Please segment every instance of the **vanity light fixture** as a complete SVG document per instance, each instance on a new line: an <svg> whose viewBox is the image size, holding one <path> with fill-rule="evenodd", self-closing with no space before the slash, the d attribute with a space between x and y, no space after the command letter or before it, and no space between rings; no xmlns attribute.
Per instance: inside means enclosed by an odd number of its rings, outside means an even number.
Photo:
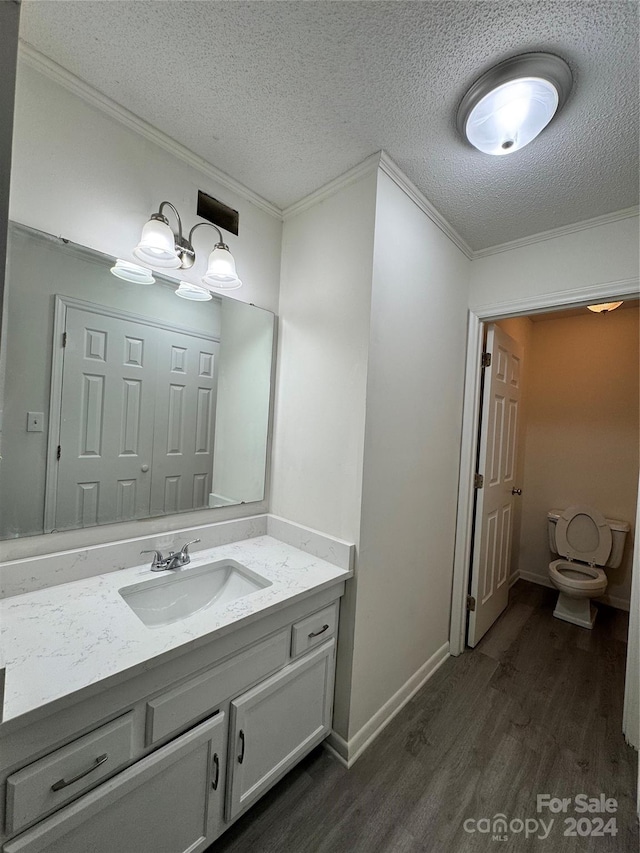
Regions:
<svg viewBox="0 0 640 853"><path fill-rule="evenodd" d="M189 243L195 230L202 226L212 227L218 232L219 240L209 255L207 269L202 281L208 288L213 287L217 289L237 289L243 285L237 275L235 261L228 246L224 243L220 229L214 224L207 222L201 222L194 225L189 234Z"/></svg>
<svg viewBox="0 0 640 853"><path fill-rule="evenodd" d="M566 62L555 55L537 52L516 56L499 63L484 74L472 85L460 103L457 114L457 127L462 136L481 152L494 155L503 155L513 153L527 145L543 130L566 101L572 85L572 73Z"/></svg>
<svg viewBox="0 0 640 853"><path fill-rule="evenodd" d="M149 269L121 259L117 259L114 266L110 268L111 273L115 276L123 280L133 283L145 285L153 284L155 281Z"/></svg>
<svg viewBox="0 0 640 853"><path fill-rule="evenodd" d="M207 269L202 281L208 288L225 289L235 289L241 287L242 283L237 275L235 261L228 246L224 243L220 229L211 222L199 222L191 228L187 238L183 236L181 218L175 206L166 200L160 204L158 212L153 214L143 228L140 241L133 251L135 257L153 269L190 269L196 260L196 254L193 248L192 239L195 230L203 225L216 229L219 238L209 256ZM162 210L167 206L172 210L176 217L178 224L177 234L173 232Z"/></svg>
<svg viewBox="0 0 640 853"><path fill-rule="evenodd" d="M211 293L207 290L203 288L185 281L181 281L179 286L175 293L176 296L193 301L209 301L213 298Z"/></svg>
<svg viewBox="0 0 640 853"><path fill-rule="evenodd" d="M605 314L614 310L622 305L624 303L621 301L617 301L613 302L599 304L587 306L588 310L592 311L592 312L601 314Z"/></svg>

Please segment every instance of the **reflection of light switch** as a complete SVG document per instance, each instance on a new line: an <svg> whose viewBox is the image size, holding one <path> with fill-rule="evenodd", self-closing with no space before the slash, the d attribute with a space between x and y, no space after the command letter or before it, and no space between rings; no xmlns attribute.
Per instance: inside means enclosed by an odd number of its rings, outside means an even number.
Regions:
<svg viewBox="0 0 640 853"><path fill-rule="evenodd" d="M44 426L44 414L40 412L27 412L27 431L32 432L43 432Z"/></svg>

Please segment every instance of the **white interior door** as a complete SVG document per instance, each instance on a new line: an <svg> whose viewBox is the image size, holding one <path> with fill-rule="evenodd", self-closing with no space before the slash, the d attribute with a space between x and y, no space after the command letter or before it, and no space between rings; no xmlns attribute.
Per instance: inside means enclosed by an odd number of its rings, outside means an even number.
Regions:
<svg viewBox="0 0 640 853"><path fill-rule="evenodd" d="M54 528L65 529L148 516L150 498L156 364L156 347L153 327L101 314L69 307L66 316L66 339L62 377L62 395L55 517Z"/></svg>
<svg viewBox="0 0 640 853"><path fill-rule="evenodd" d="M475 646L508 604L510 556L513 521L513 502L517 500L515 474L522 368L522 347L495 325L489 325L487 333L486 352L491 355L491 364L485 368L480 435L480 442L478 471L483 479L482 487L477 489L474 531L474 543L471 572L471 594L476 606L469 611L468 645Z"/></svg>
<svg viewBox="0 0 640 853"><path fill-rule="evenodd" d="M151 498L151 515L207 507L211 488L219 343L209 338L160 329L157 334L158 354L158 380L155 408L155 423L153 441L153 470Z"/></svg>

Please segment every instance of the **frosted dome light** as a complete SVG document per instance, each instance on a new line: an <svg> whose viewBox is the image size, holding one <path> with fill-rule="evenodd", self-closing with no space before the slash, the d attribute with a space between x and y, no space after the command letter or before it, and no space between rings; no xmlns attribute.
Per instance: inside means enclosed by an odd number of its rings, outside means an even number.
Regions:
<svg viewBox="0 0 640 853"><path fill-rule="evenodd" d="M571 71L565 61L550 54L534 53L511 58L489 70L476 81L463 98L458 111L457 122L460 133L476 148L482 152L493 155L505 155L519 150L536 138L549 123L566 100L572 81Z"/></svg>

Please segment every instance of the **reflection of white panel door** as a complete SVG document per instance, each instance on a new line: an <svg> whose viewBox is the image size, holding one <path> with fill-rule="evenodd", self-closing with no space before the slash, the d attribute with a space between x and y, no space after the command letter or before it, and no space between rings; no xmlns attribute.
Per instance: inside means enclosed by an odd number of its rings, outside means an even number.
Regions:
<svg viewBox="0 0 640 853"><path fill-rule="evenodd" d="M153 471L150 514L154 515L207 507L213 467L213 449L219 343L205 337L164 330L157 330L158 357L158 384L156 394L153 446Z"/></svg>
<svg viewBox="0 0 640 853"><path fill-rule="evenodd" d="M474 528L474 545L471 575L471 594L475 600L475 609L469 612L468 644L474 647L508 604L509 573L515 480L515 473L522 361L522 351L519 344L492 324L488 329L486 351L491 354L491 366L485 370L480 435L479 473L483 476L483 487L478 489Z"/></svg>
<svg viewBox="0 0 640 853"><path fill-rule="evenodd" d="M150 496L156 362L156 347L153 328L146 325L69 307L66 318L66 341L62 379L62 396L55 522L56 529L72 528L148 516Z"/></svg>

